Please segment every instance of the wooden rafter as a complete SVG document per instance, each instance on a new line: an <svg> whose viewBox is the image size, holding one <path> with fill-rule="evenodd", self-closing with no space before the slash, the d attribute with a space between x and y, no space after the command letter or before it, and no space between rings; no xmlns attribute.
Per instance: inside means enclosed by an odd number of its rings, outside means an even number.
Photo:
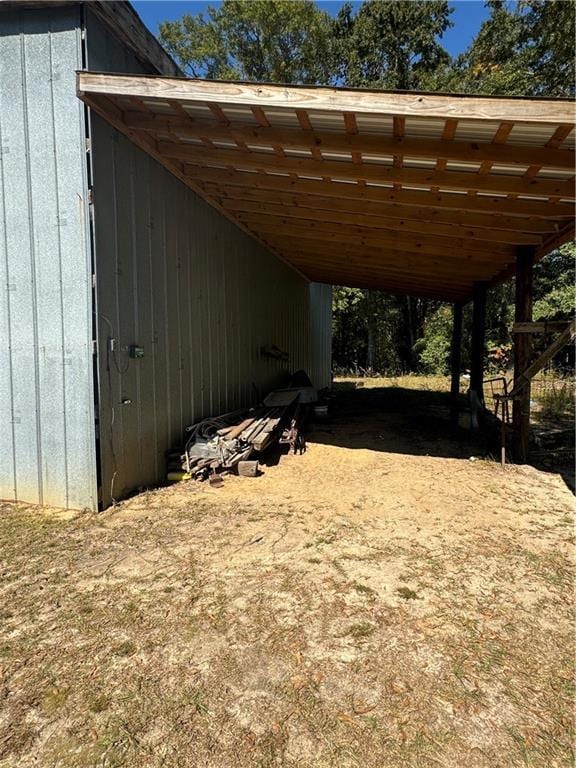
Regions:
<svg viewBox="0 0 576 768"><path fill-rule="evenodd" d="M222 213L307 278L460 301L469 297L474 283L490 284L512 274L519 249L531 249L537 259L573 235L574 150L570 143L575 121L571 103L560 100L512 99L362 91L78 73L79 95L96 111ZM483 123L498 125L489 139Z"/></svg>

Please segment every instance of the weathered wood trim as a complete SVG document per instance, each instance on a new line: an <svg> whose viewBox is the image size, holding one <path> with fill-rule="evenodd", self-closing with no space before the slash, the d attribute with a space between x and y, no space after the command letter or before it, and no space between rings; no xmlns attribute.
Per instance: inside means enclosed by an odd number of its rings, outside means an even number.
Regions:
<svg viewBox="0 0 576 768"><path fill-rule="evenodd" d="M574 111L572 100L523 98L485 97L448 94L408 93L255 83L233 82L102 74L86 72L79 75L78 87L81 94L135 95L144 98L172 99L193 102L216 102L222 105L237 104L263 107L365 113L388 115L483 121L512 121L517 123L574 124Z"/></svg>
<svg viewBox="0 0 576 768"><path fill-rule="evenodd" d="M573 180L546 179L492 174L480 174L450 171L441 171L391 166L375 163L359 165L349 162L288 157L280 158L265 152L245 152L233 149L216 149L194 148L173 142L160 141L157 145L159 153L166 158L178 160L185 164L185 173L189 172L187 166L217 166L256 171L264 170L275 173L291 173L303 175L386 184L399 184L429 188L434 185L440 188L542 197L560 197L566 199L575 199L576 188Z"/></svg>
<svg viewBox="0 0 576 768"><path fill-rule="evenodd" d="M262 190L279 191L283 193L327 196L347 200L361 200L436 208L442 208L508 216L541 218L553 220L570 219L574 217L574 207L567 203L550 203L545 201L486 196L471 196L447 192L433 193L427 190L396 190L336 181L329 183L313 179L280 177L260 172L246 172L228 169L195 166L190 175L204 185L215 185Z"/></svg>

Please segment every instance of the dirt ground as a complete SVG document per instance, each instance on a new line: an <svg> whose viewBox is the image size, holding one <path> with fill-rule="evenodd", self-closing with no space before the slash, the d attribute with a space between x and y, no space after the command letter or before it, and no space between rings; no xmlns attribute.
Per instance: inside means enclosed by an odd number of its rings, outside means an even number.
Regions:
<svg viewBox="0 0 576 768"><path fill-rule="evenodd" d="M292 767L433 768L565 767L573 765L574 646L574 498L559 476L526 466L502 468L484 456L484 448L449 434L444 393L373 387L340 392L330 422L313 426L304 456L282 456L255 479L229 477L220 489L189 483L143 493L99 515L72 515L4 504L0 512L0 766L172 768Z"/></svg>

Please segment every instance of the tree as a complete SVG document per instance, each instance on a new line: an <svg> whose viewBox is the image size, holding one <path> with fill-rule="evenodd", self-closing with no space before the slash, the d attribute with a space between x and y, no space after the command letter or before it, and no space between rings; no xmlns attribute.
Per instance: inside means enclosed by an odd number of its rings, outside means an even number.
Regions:
<svg viewBox="0 0 576 768"><path fill-rule="evenodd" d="M260 0L256 3L245 0L225 0L219 7L208 6L207 16L185 14L179 21L167 22L160 24L160 41L190 75L211 79L235 79L304 84L328 84L334 80L330 42L331 18L309 0Z"/></svg>
<svg viewBox="0 0 576 768"><path fill-rule="evenodd" d="M368 0L354 13L352 4L348 2L343 5L338 14L333 29L334 40L333 55L335 59L334 65L341 83L348 86L409 90L420 88L423 77L450 61L450 56L438 41L451 25L450 18L451 10L447 0L431 0L427 2L412 2L408 0Z"/></svg>
<svg viewBox="0 0 576 768"><path fill-rule="evenodd" d="M476 93L524 96L569 96L575 93L574 46L576 4L562 0L521 0L513 5L501 0L489 0L486 4L490 9L490 18L483 24L469 49L444 67L438 68L427 75L424 85L427 89L467 93Z"/></svg>

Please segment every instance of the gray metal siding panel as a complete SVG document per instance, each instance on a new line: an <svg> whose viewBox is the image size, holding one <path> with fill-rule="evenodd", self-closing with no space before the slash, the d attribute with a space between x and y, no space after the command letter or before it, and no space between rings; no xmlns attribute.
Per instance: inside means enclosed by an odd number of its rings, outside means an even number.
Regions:
<svg viewBox="0 0 576 768"><path fill-rule="evenodd" d="M75 69L81 65L78 8L0 12L0 116L2 233L0 255L3 264L1 370L0 396L3 428L0 432L0 496L7 498L74 508L95 508L96 502L91 336L91 273L86 231L83 109L75 94Z"/></svg>

